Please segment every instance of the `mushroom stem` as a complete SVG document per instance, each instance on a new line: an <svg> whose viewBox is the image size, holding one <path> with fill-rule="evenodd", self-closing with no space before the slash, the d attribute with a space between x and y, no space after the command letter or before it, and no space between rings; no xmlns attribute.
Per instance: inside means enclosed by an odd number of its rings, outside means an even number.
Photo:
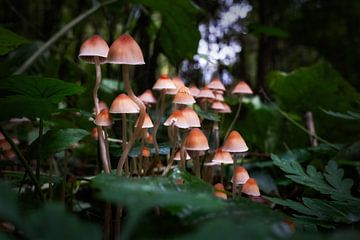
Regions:
<svg viewBox="0 0 360 240"><path fill-rule="evenodd" d="M121 114L122 118L122 148L123 152L125 151L127 144L127 126L126 117L126 113L123 113ZM125 162L125 170L127 177L129 174L129 166L128 157L126 157Z"/></svg>
<svg viewBox="0 0 360 240"><path fill-rule="evenodd" d="M129 76L129 70L128 65L125 64L122 66L123 70L123 79L126 91L127 91L128 95L138 106L140 110L138 125L136 127L134 133L131 137L128 143L119 160L117 168L117 175L121 175L121 172L123 168L125 161L131 148L135 142L135 141L140 135L142 131L142 127L145 119L146 112L146 108L144 104L141 100L137 98L132 90L130 83Z"/></svg>
<svg viewBox="0 0 360 240"><path fill-rule="evenodd" d="M177 127L173 125L172 124L169 128L169 129L172 133L172 149L169 161L167 166L163 173L163 176L165 176L171 168L171 167L173 163L176 151L177 140L178 136L177 136L178 134Z"/></svg>
<svg viewBox="0 0 360 240"><path fill-rule="evenodd" d="M43 157L42 153L43 137L43 120L44 119L40 118L39 123L39 132L38 136L39 140L38 151L39 155L37 159L36 160L36 178L38 182L40 179L40 167Z"/></svg>
<svg viewBox="0 0 360 240"><path fill-rule="evenodd" d="M194 158L194 163L195 173L197 177L201 178L200 164L199 155L199 151L196 151L195 160Z"/></svg>
<svg viewBox="0 0 360 240"><path fill-rule="evenodd" d="M237 110L234 118L233 119L233 120L229 126L227 131L224 137L226 138L227 137L234 126L239 116L241 109L243 95L240 95L239 98L239 102Z"/></svg>
<svg viewBox="0 0 360 240"><path fill-rule="evenodd" d="M109 155L109 151L105 143L105 136L103 135L103 131L101 126L97 126L97 129L99 138L100 152L100 156L105 173L110 173L109 163L110 161L108 157ZM93 91L93 98L95 109L95 113L96 115L100 113L99 103L98 94L98 90L100 86L102 76L101 71L101 69L99 57L94 57L95 63L96 72L96 76L95 85Z"/></svg>

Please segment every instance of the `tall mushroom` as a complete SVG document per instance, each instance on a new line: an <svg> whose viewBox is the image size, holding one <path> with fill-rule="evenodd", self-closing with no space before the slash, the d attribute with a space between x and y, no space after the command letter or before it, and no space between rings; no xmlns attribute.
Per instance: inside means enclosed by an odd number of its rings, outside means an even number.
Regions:
<svg viewBox="0 0 360 240"><path fill-rule="evenodd" d="M93 91L93 98L95 109L95 117L100 113L99 101L98 96L98 90L100 86L102 76L101 75L101 69L100 64L106 63L106 59L108 54L109 48L105 40L98 35L95 35L88 39L81 45L78 57L82 60L86 61L88 63L95 64L96 72L96 78L95 85ZM106 173L110 173L111 170L108 164L110 160L108 158L109 155L107 145L106 147L104 136L103 134L99 134L100 157L103 165L103 168ZM99 125L97 128L98 133L102 133L102 129Z"/></svg>
<svg viewBox="0 0 360 240"><path fill-rule="evenodd" d="M141 65L145 64L142 52L139 46L135 40L128 34L123 34L118 38L114 41L110 47L107 58L107 63L118 64L122 64L122 70L124 85L127 92L130 98L136 103L140 110L139 120L139 124L136 128L120 158L118 163L117 170L117 174L120 175L122 170L128 154L132 146L135 142L138 137L140 137L142 131L141 127L145 119L146 109L145 105L140 99L136 97L131 87L129 76L129 65Z"/></svg>

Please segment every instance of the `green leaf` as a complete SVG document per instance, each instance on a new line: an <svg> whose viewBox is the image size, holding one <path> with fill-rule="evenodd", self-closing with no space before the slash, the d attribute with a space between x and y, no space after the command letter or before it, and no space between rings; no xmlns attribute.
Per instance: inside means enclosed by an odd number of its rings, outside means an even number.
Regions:
<svg viewBox="0 0 360 240"><path fill-rule="evenodd" d="M197 27L200 14L200 12L191 1L187 0L157 1L159 0L135 0L134 2L142 4L152 9L152 10L160 12L162 17L161 26L158 35L158 40L163 51L173 65L178 65L183 60L192 58L197 51L199 41L201 37L200 33Z"/></svg>
<svg viewBox="0 0 360 240"><path fill-rule="evenodd" d="M28 43L28 40L27 40L8 30L1 26L0 27L0 56L4 55L15 49L21 45Z"/></svg>
<svg viewBox="0 0 360 240"><path fill-rule="evenodd" d="M343 179L343 170L338 168L335 161L329 161L325 168L326 172L324 173L319 172L311 165L309 165L305 173L303 169L299 163L293 160L286 159L280 158L275 155L271 155L274 164L281 168L285 172L287 177L297 183L307 186L316 190L323 194L330 195L332 199L339 201L356 202L360 203L359 199L355 198L351 195L350 189L353 184L352 180L348 179Z"/></svg>
<svg viewBox="0 0 360 240"><path fill-rule="evenodd" d="M84 238L93 240L102 239L101 232L99 228L91 224L82 222L78 220L75 216L68 214L62 205L49 204L41 209L36 211L29 216L25 228L25 235L30 239L42 239L53 240L60 239L58 240L66 239L73 240L80 239L84 239Z"/></svg>
<svg viewBox="0 0 360 240"><path fill-rule="evenodd" d="M283 38L287 38L290 36L289 33L280 28L272 26L267 26L257 23L252 23L248 25L249 33L250 33L256 36L265 35L270 37Z"/></svg>
<svg viewBox="0 0 360 240"><path fill-rule="evenodd" d="M54 103L58 103L66 96L83 93L83 88L77 84L69 83L64 82L64 81L52 78L48 78L35 76L24 76L14 75L0 81L0 90L5 90L11 92L15 94L31 97L39 99L45 99Z"/></svg>
<svg viewBox="0 0 360 240"><path fill-rule="evenodd" d="M48 131L43 137L42 153L44 157L48 157L57 152L59 152L69 148L76 143L89 134L89 132L85 130L81 129L77 129L67 128L68 129L52 130ZM37 139L30 145L30 155L35 158L38 154L39 145L39 139Z"/></svg>
<svg viewBox="0 0 360 240"><path fill-rule="evenodd" d="M336 112L322 109L323 112L331 116L338 118L349 120L360 120L360 113L349 111L348 111L344 113Z"/></svg>
<svg viewBox="0 0 360 240"><path fill-rule="evenodd" d="M14 223L15 225L19 225L21 221L21 216L19 212L19 209L17 205L18 204L18 200L16 195L14 191L11 190L10 186L4 183L5 182L0 182L0 219Z"/></svg>
<svg viewBox="0 0 360 240"><path fill-rule="evenodd" d="M50 102L45 99L34 98L30 96L16 95L8 96L4 98L0 98L0 120L5 120L9 119L13 117L23 117L25 116L29 118L33 118L37 117L44 118L48 118L52 113L56 111L56 107Z"/></svg>
<svg viewBox="0 0 360 240"><path fill-rule="evenodd" d="M199 116L200 117L207 120L219 122L220 120L220 116L216 113L211 112L203 110L202 108L197 105L196 106L195 104L194 109Z"/></svg>

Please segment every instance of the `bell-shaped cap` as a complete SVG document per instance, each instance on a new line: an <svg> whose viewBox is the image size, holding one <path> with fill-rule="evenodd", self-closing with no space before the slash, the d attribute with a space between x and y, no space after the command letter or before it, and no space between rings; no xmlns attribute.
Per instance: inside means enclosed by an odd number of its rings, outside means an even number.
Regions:
<svg viewBox="0 0 360 240"><path fill-rule="evenodd" d="M128 34L123 34L114 41L110 47L107 57L107 61L108 63L117 64L140 65L145 64L142 52L139 46L135 40Z"/></svg>
<svg viewBox="0 0 360 240"><path fill-rule="evenodd" d="M206 137L202 131L198 128L194 128L193 127L186 138L185 147L187 150L196 151L204 151L209 149L208 141Z"/></svg>
<svg viewBox="0 0 360 240"><path fill-rule="evenodd" d="M207 86L209 89L216 90L225 91L225 87L222 82L221 82L219 78L214 78L214 80L213 78Z"/></svg>
<svg viewBox="0 0 360 240"><path fill-rule="evenodd" d="M152 121L149 115L146 113L145 115L144 124L143 122L142 128L152 128L154 126ZM135 127L137 127L139 119L140 118L138 118L135 124Z"/></svg>
<svg viewBox="0 0 360 240"><path fill-rule="evenodd" d="M178 110L175 110L168 118L164 123L165 126L168 126L173 125L179 128L189 128L189 126L187 122L185 117L183 116L182 111Z"/></svg>
<svg viewBox="0 0 360 240"><path fill-rule="evenodd" d="M166 92L166 94L170 95L174 95L177 94L178 90L185 85L184 84L184 83L180 77L176 76L172 78L172 82L173 82L176 88L174 89L168 89Z"/></svg>
<svg viewBox="0 0 360 240"><path fill-rule="evenodd" d="M130 97L123 93L121 93L115 98L111 105L109 113L139 113L139 108L137 105Z"/></svg>
<svg viewBox="0 0 360 240"><path fill-rule="evenodd" d="M188 105L194 104L196 102L194 98L191 94L189 90L186 86L184 86L179 89L174 98L173 103Z"/></svg>
<svg viewBox="0 0 360 240"><path fill-rule="evenodd" d="M176 89L176 87L172 80L170 78L167 74L162 74L157 80L154 85L152 89L155 90L160 90Z"/></svg>
<svg viewBox="0 0 360 240"><path fill-rule="evenodd" d="M244 167L240 166L236 166L235 169L235 174L232 178L231 182L232 182L238 185L240 184L244 184L249 178L249 175L247 171Z"/></svg>
<svg viewBox="0 0 360 240"><path fill-rule="evenodd" d="M198 93L197 98L215 99L216 98L212 90L206 87L203 88L199 90L201 91Z"/></svg>
<svg viewBox="0 0 360 240"><path fill-rule="evenodd" d="M220 113L231 113L232 111L230 107L227 103L223 102L223 105L224 109L222 110L217 111Z"/></svg>
<svg viewBox="0 0 360 240"><path fill-rule="evenodd" d="M98 57L100 65L106 63L108 53L109 49L108 45L104 39L100 36L99 35L95 35L88 39L81 45L78 57L82 60L83 60L89 63L95 64L95 57Z"/></svg>
<svg viewBox="0 0 360 240"><path fill-rule="evenodd" d="M249 86L245 81L240 81L235 87L232 92L234 94L253 94L253 92Z"/></svg>
<svg viewBox="0 0 360 240"><path fill-rule="evenodd" d="M227 164L233 164L233 159L230 153L220 148L219 147L216 151L212 160L213 162Z"/></svg>
<svg viewBox="0 0 360 240"><path fill-rule="evenodd" d="M217 92L213 95L215 95L215 98L217 101L224 102L224 98L222 93Z"/></svg>
<svg viewBox="0 0 360 240"><path fill-rule="evenodd" d="M154 142L153 135L148 132L146 132L145 142L149 144L153 144Z"/></svg>
<svg viewBox="0 0 360 240"><path fill-rule="evenodd" d="M193 85L189 87L189 90L193 97L197 98L198 95L200 91L201 90L194 85Z"/></svg>
<svg viewBox="0 0 360 240"><path fill-rule="evenodd" d="M204 166L209 166L209 167L213 166L217 166L221 165L221 163L212 161L204 163Z"/></svg>
<svg viewBox="0 0 360 240"><path fill-rule="evenodd" d="M241 192L251 196L261 196L260 191L256 181L254 178L249 178L245 183L242 188Z"/></svg>
<svg viewBox="0 0 360 240"><path fill-rule="evenodd" d="M174 157L174 160L179 161L181 160L180 150L178 151L177 151ZM189 154L188 155L187 151L185 151L185 160L190 160L191 158Z"/></svg>
<svg viewBox="0 0 360 240"><path fill-rule="evenodd" d="M211 105L211 109L219 111L224 110L225 110L225 108L222 102L218 101L214 101Z"/></svg>
<svg viewBox="0 0 360 240"><path fill-rule="evenodd" d="M201 127L200 120L197 114L192 108L188 107L181 110L183 115L185 118L189 126L189 127L193 128L194 127Z"/></svg>
<svg viewBox="0 0 360 240"><path fill-rule="evenodd" d="M223 146L223 150L230 152L244 152L248 151L248 148L245 142L241 136L237 131L233 130L229 135L225 141Z"/></svg>
<svg viewBox="0 0 360 240"><path fill-rule="evenodd" d="M145 157L150 157L151 153L150 155L150 149L148 147L144 147L142 150L142 156Z"/></svg>
<svg viewBox="0 0 360 240"><path fill-rule="evenodd" d="M112 122L112 120L108 110L107 109L103 109L96 117L94 123L98 126L111 126Z"/></svg>
<svg viewBox="0 0 360 240"><path fill-rule="evenodd" d="M214 195L219 198L225 200L227 200L227 194L225 193L225 189L223 184L222 183L218 183L214 185Z"/></svg>
<svg viewBox="0 0 360 240"><path fill-rule="evenodd" d="M141 101L147 104L151 104L156 103L156 98L155 98L153 93L151 89L147 89L146 91L139 96L138 97Z"/></svg>

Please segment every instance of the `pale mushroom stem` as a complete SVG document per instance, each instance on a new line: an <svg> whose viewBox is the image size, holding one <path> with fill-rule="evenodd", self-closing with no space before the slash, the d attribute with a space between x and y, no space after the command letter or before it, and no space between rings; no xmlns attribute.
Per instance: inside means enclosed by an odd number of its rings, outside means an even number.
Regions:
<svg viewBox="0 0 360 240"><path fill-rule="evenodd" d="M141 138L141 142L139 154L138 158L139 160L137 165L138 176L141 176L143 171L145 174L145 165L142 163L144 163L143 150L145 146L146 132L148 131L145 129L143 129Z"/></svg>
<svg viewBox="0 0 360 240"><path fill-rule="evenodd" d="M185 172L186 168L186 157L185 146L186 140L188 133L188 131L186 131L183 135L183 139L181 143L180 150L180 165L183 169Z"/></svg>
<svg viewBox="0 0 360 240"><path fill-rule="evenodd" d="M39 140L38 151L39 151L39 155L36 161L36 178L38 182L40 179L40 166L43 159L42 151L43 139L43 120L44 119L40 118L39 123L39 132L38 136Z"/></svg>
<svg viewBox="0 0 360 240"><path fill-rule="evenodd" d="M194 161L195 173L197 177L201 178L200 163L199 155L199 151L196 151L196 153Z"/></svg>
<svg viewBox="0 0 360 240"><path fill-rule="evenodd" d="M137 98L132 90L130 83L129 74L129 70L128 65L125 64L121 67L123 67L123 77L124 85L129 97L137 104L140 110L138 125L136 127L134 133L131 137L128 143L119 160L117 168L117 175L121 175L121 172L123 168L125 161L128 155L130 150L135 142L135 141L140 135L142 131L142 127L145 119L146 112L146 108L144 104L141 100Z"/></svg>
<svg viewBox="0 0 360 240"><path fill-rule="evenodd" d="M229 126L227 131L224 137L226 138L227 137L234 126L239 116L241 109L243 95L240 95L239 100L239 102L237 110L234 118L233 119L233 120Z"/></svg>
<svg viewBox="0 0 360 240"><path fill-rule="evenodd" d="M100 156L105 173L110 173L111 169L110 170L109 164L110 160L108 158L109 154L107 153L109 152L105 143L105 139L102 128L101 126L97 126L97 128L99 139L100 152ZM100 61L98 57L95 57L94 60L95 60L96 74L96 78L95 85L93 91L93 98L95 109L95 111L96 115L100 113L99 104L98 94L98 90L100 86L102 76L101 71Z"/></svg>
<svg viewBox="0 0 360 240"><path fill-rule="evenodd" d="M121 114L122 118L122 150L125 151L127 144L127 124L126 113L123 113ZM129 174L129 164L128 157L126 157L125 162L125 170L127 177Z"/></svg>
<svg viewBox="0 0 360 240"><path fill-rule="evenodd" d="M236 185L237 185L235 180L236 168L236 154L234 154L233 163L233 175L232 190L232 198L235 199L236 197Z"/></svg>
<svg viewBox="0 0 360 240"><path fill-rule="evenodd" d="M178 135L177 127L173 125L172 124L169 128L169 129L172 133L172 149L169 161L167 166L163 173L163 176L165 176L171 168L171 167L173 163L176 151L177 139L177 133Z"/></svg>

